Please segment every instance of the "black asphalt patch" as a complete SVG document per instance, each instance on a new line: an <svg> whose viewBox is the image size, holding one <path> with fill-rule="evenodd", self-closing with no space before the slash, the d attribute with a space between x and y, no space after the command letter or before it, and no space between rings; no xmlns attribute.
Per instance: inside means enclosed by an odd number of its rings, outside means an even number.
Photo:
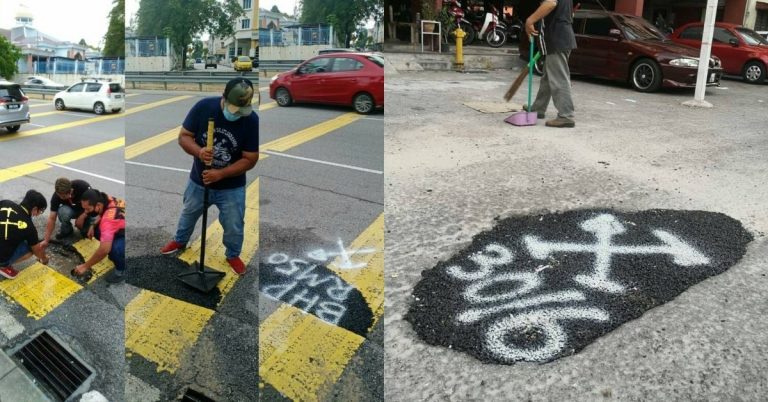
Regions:
<svg viewBox="0 0 768 402"><path fill-rule="evenodd" d="M178 274L189 272L195 269L185 262L171 256L155 256L126 257L126 282L137 287L149 290L186 302L210 309L215 310L222 297L219 289L215 288L207 293L200 292L186 285L177 278Z"/></svg>
<svg viewBox="0 0 768 402"><path fill-rule="evenodd" d="M626 322L642 316L645 311L668 302L696 283L724 272L739 261L746 252L746 246L753 238L738 221L719 213L695 211L653 210L631 213L602 210L578 210L561 213L511 217L502 220L491 230L476 235L469 246L451 258L424 272L413 293L414 298L406 317L420 337L429 343L463 351L485 362L511 364L517 361L547 362L576 353L595 340Z"/></svg>
<svg viewBox="0 0 768 402"><path fill-rule="evenodd" d="M68 273L78 265L85 262L84 257L72 245L52 240L46 250L46 253L49 258L47 265L55 269L60 272Z"/></svg>

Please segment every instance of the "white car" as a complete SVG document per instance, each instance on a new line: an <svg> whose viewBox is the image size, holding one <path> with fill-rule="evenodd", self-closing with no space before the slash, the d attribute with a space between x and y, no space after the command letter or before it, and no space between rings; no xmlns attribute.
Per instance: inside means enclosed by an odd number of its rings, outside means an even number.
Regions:
<svg viewBox="0 0 768 402"><path fill-rule="evenodd" d="M68 85L61 84L44 77L35 76L31 76L22 84L26 87L34 88L55 89L65 89Z"/></svg>
<svg viewBox="0 0 768 402"><path fill-rule="evenodd" d="M101 80L91 79L75 84L63 91L57 93L54 97L54 105L57 110L64 110L68 108L79 109L93 110L93 112L100 115L110 111L116 113L121 111L125 106L125 94L123 89L119 83L105 82Z"/></svg>

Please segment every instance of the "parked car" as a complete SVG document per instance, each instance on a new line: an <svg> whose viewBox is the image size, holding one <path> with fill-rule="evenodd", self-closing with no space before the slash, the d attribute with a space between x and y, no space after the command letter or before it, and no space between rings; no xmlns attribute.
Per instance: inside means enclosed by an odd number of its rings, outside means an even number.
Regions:
<svg viewBox="0 0 768 402"><path fill-rule="evenodd" d="M44 77L35 76L31 76L22 84L26 87L45 89L64 89L68 86L49 79Z"/></svg>
<svg viewBox="0 0 768 402"><path fill-rule="evenodd" d="M318 55L326 54L331 53L355 52L358 52L354 49L348 48L330 48L326 49L322 49L318 51Z"/></svg>
<svg viewBox="0 0 768 402"><path fill-rule="evenodd" d="M12 82L0 80L0 128L5 128L8 132L13 133L17 132L23 124L30 122L30 109L28 103L28 99L23 92L20 85Z"/></svg>
<svg viewBox="0 0 768 402"><path fill-rule="evenodd" d="M64 110L68 108L93 110L93 112L100 115L108 111L116 113L121 111L124 108L125 96L124 90L119 83L113 83L106 81L95 79L89 79L73 85L67 89L58 93L54 97L54 105L57 110Z"/></svg>
<svg viewBox="0 0 768 402"><path fill-rule="evenodd" d="M735 24L716 22L714 29L711 49L713 54L721 59L724 73L741 76L747 83L762 83L766 78L766 66L768 66L768 41L756 32L748 28ZM677 43L700 48L703 30L703 24L699 22L683 25L670 35L670 39Z"/></svg>
<svg viewBox="0 0 768 402"><path fill-rule="evenodd" d="M381 56L368 53L333 53L317 56L302 63L291 70L279 74L273 77L270 84L270 98L275 99L279 106L288 106L294 103L317 103L339 105L351 105L357 113L366 114L371 112L376 108L383 108L384 100L384 61Z"/></svg>
<svg viewBox="0 0 768 402"><path fill-rule="evenodd" d="M204 68L206 69L209 67L213 67L211 68L217 69L217 61L215 57L207 57L206 60Z"/></svg>
<svg viewBox="0 0 768 402"><path fill-rule="evenodd" d="M235 61L233 66L235 71L252 71L253 67L253 65L251 59L247 56L238 56Z"/></svg>
<svg viewBox="0 0 768 402"><path fill-rule="evenodd" d="M202 62L202 58L196 58L195 61L196 64L201 64Z"/></svg>
<svg viewBox="0 0 768 402"><path fill-rule="evenodd" d="M572 73L599 77L615 81L628 82L636 90L642 92L656 92L662 87L695 87L699 61L699 52L694 48L674 43L667 39L656 27L640 17L596 10L580 10L575 13L573 23L578 48L573 50L570 56L569 65ZM706 82L708 86L719 86L722 71L719 58L713 56L708 62L708 73Z"/></svg>
<svg viewBox="0 0 768 402"><path fill-rule="evenodd" d="M756 31L759 35L768 40L768 31Z"/></svg>

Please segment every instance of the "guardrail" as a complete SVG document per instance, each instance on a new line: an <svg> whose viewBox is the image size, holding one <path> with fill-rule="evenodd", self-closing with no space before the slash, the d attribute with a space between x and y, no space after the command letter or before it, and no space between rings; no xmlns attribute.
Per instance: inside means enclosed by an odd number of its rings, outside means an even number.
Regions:
<svg viewBox="0 0 768 402"><path fill-rule="evenodd" d="M208 84L212 84L225 83L232 79L239 77L246 77L255 75L256 73L229 71L231 72L201 71L181 71L177 72L126 72L125 77L126 84L130 83L132 89L136 89L136 83L163 83L164 90L168 90L168 83L176 83L197 84L200 91L203 91L203 85Z"/></svg>
<svg viewBox="0 0 768 402"><path fill-rule="evenodd" d="M22 86L21 89L25 94L29 94L42 95L42 100L48 99L52 99L55 94L65 89L52 89L44 88L28 87ZM49 96L48 98L45 96Z"/></svg>

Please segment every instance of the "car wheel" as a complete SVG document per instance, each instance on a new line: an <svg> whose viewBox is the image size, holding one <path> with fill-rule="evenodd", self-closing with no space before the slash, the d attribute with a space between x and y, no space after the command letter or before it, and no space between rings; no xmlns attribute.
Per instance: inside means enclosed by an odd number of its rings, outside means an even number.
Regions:
<svg viewBox="0 0 768 402"><path fill-rule="evenodd" d="M755 61L751 61L745 65L743 72L743 77L746 82L754 84L761 83L763 82L766 76L766 67L761 62Z"/></svg>
<svg viewBox="0 0 768 402"><path fill-rule="evenodd" d="M353 106L355 111L360 114L367 114L371 112L374 108L374 101L371 95L364 93L360 93L355 96L353 100Z"/></svg>
<svg viewBox="0 0 768 402"><path fill-rule="evenodd" d="M55 106L56 110L60 110L60 111L65 109L65 105L63 100L61 99L56 99L55 102Z"/></svg>
<svg viewBox="0 0 768 402"><path fill-rule="evenodd" d="M293 101L291 96L287 89L281 87L276 90L275 95L276 102L280 106L290 106Z"/></svg>
<svg viewBox="0 0 768 402"><path fill-rule="evenodd" d="M100 115L104 113L105 112L105 108L103 103L99 102L96 102L94 105L93 110L95 114Z"/></svg>
<svg viewBox="0 0 768 402"><path fill-rule="evenodd" d="M648 59L641 59L633 65L630 78L632 85L637 91L644 92L656 92L661 86L662 80L661 71L658 65L655 61Z"/></svg>
<svg viewBox="0 0 768 402"><path fill-rule="evenodd" d="M15 126L7 126L6 128L9 133L13 133L17 132L20 128L22 126L18 125L13 125Z"/></svg>

